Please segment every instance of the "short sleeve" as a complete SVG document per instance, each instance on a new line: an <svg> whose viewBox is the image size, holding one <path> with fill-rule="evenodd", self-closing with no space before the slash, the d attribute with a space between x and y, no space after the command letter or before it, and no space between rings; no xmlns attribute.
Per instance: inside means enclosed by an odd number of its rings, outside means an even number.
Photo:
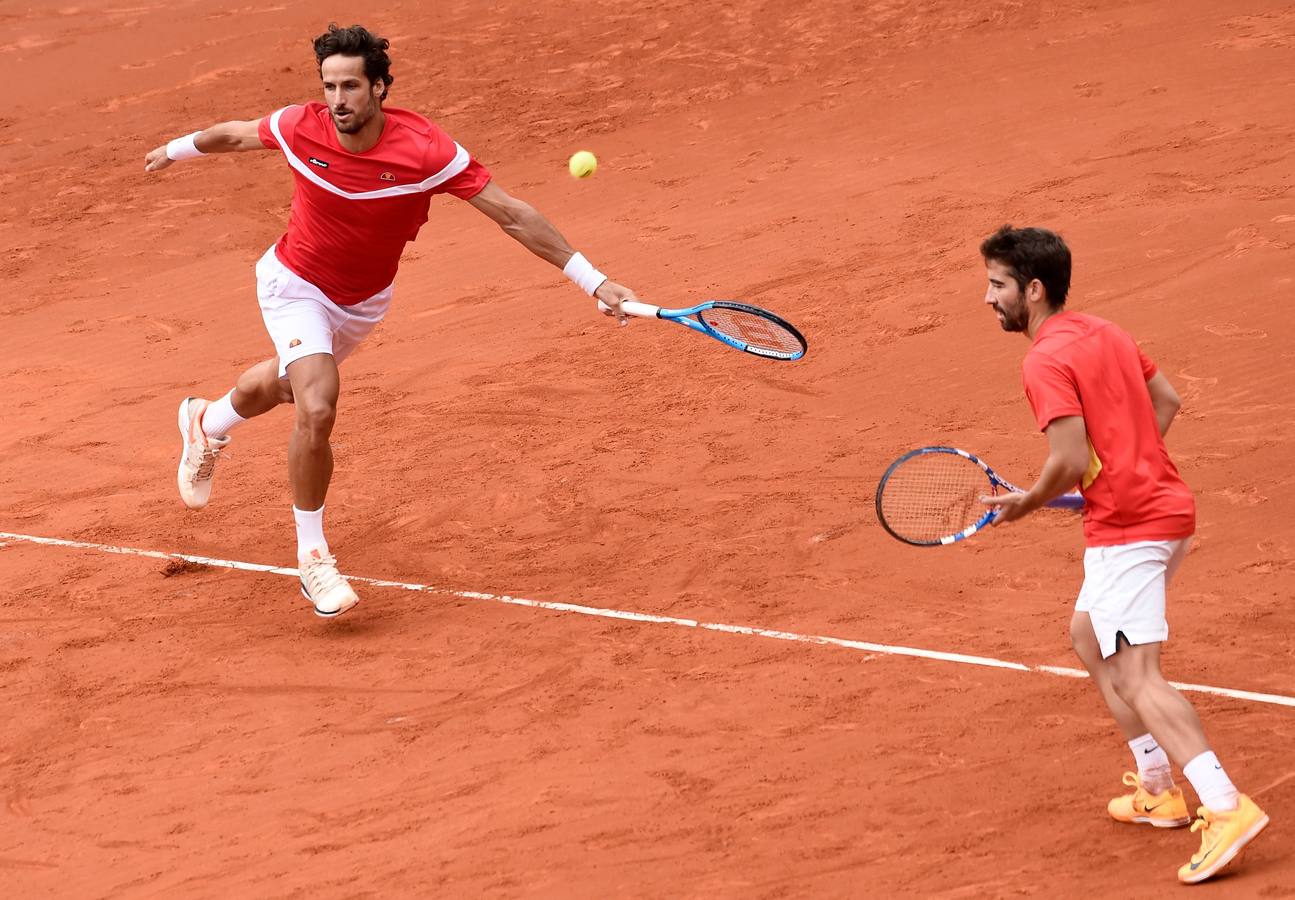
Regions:
<svg viewBox="0 0 1295 900"><path fill-rule="evenodd" d="M467 167L461 172L440 186L440 192L447 193L461 200L468 200L480 193L490 181L492 176L488 169L474 159L470 159Z"/></svg>
<svg viewBox="0 0 1295 900"><path fill-rule="evenodd" d="M1083 411L1076 383L1064 366L1052 357L1039 353L1032 353L1027 355L1023 363L1022 374L1025 391L1040 430L1045 430L1052 421L1067 416L1082 415Z"/></svg>
<svg viewBox="0 0 1295 900"><path fill-rule="evenodd" d="M280 149L279 143L275 138L270 128L269 121L270 117L266 116L259 121L258 126L258 136L264 146L268 149Z"/></svg>
<svg viewBox="0 0 1295 900"><path fill-rule="evenodd" d="M279 132L287 136L300 120L303 108L299 106L292 105L284 108L269 116L262 118L258 123L258 136L264 146L268 149L283 149L271 126L271 120L275 114L279 116Z"/></svg>
<svg viewBox="0 0 1295 900"><path fill-rule="evenodd" d="M1142 371L1144 380L1148 381L1155 376L1158 370L1157 366L1139 347L1137 351Z"/></svg>

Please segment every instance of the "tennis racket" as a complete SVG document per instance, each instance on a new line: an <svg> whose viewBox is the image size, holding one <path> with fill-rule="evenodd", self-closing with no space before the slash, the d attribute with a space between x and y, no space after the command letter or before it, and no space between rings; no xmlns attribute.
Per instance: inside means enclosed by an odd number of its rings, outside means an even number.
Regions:
<svg viewBox="0 0 1295 900"><path fill-rule="evenodd" d="M791 361L804 357L808 343L797 329L774 313L755 306L724 300L714 300L690 308L668 309L636 301L623 301L621 308L626 315L647 318L658 318L678 323L739 350L766 358ZM611 309L600 300L597 306L606 313Z"/></svg>
<svg viewBox="0 0 1295 900"><path fill-rule="evenodd" d="M881 479L876 492L876 513L885 530L900 541L917 546L935 546L949 544L965 539L993 522L999 513L997 508L986 507L978 498L1003 492L1021 492L1019 488L999 476L986 464L972 454L956 448L933 446L910 451L891 464ZM1051 501L1047 506L1080 510L1085 503L1081 494L1068 493Z"/></svg>

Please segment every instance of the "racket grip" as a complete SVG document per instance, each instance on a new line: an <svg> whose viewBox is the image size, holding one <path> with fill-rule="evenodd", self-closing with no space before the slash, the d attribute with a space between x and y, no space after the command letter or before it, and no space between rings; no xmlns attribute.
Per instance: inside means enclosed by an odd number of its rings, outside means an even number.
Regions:
<svg viewBox="0 0 1295 900"><path fill-rule="evenodd" d="M636 301L624 301L621 306L622 311L627 315L636 317L651 318L656 318L661 307ZM610 307L601 300L597 300L598 311L606 313L610 311Z"/></svg>

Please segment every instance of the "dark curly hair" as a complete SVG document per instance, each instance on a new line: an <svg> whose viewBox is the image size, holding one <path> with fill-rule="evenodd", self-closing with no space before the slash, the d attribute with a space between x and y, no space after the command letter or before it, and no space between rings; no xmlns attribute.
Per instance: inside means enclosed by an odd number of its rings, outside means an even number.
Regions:
<svg viewBox="0 0 1295 900"><path fill-rule="evenodd" d="M1045 229L1033 227L1017 229L1010 225L1004 225L980 245L980 252L986 261L996 261L1008 267L1022 292L1029 282L1037 278L1045 288L1050 307L1055 310L1065 305L1070 285L1072 264L1070 251L1060 236Z"/></svg>
<svg viewBox="0 0 1295 900"><path fill-rule="evenodd" d="M389 47L389 41L370 32L362 26L339 27L336 23L330 23L326 32L314 39L313 44L318 66L322 67L322 61L334 55L360 57L364 58L365 74L371 83L383 82L384 88L380 99L386 99L389 86L395 81L390 72L391 61L386 51Z"/></svg>

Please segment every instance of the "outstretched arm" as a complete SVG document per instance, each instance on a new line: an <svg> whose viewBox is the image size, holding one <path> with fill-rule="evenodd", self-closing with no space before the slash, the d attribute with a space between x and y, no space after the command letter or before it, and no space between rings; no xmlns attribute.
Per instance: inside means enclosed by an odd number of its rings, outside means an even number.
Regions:
<svg viewBox="0 0 1295 900"><path fill-rule="evenodd" d="M622 302L637 299L633 291L606 278L573 249L552 223L528 203L510 195L495 183L491 182L467 202L497 223L502 230L536 255L559 268L588 293L606 304L610 309L609 315L616 315L623 325L627 320L620 308Z"/></svg>
<svg viewBox="0 0 1295 900"><path fill-rule="evenodd" d="M176 139L149 152L146 157L146 171L153 172L166 168L176 161L212 153L240 152L267 149L261 141L258 134L259 120L222 122L202 131Z"/></svg>

